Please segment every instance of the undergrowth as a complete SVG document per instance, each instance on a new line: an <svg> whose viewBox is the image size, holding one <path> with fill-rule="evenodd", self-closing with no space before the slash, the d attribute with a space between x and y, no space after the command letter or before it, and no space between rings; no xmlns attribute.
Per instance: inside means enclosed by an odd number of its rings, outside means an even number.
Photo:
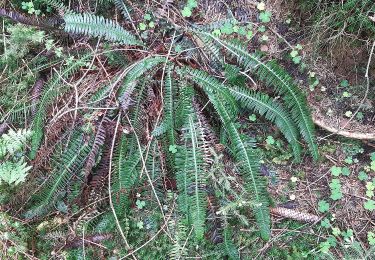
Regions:
<svg viewBox="0 0 375 260"><path fill-rule="evenodd" d="M116 21L111 17L105 18L79 5L68 6L57 0L43 0L43 4L52 8L61 15L57 18L37 18L2 9L2 16L6 17L0 67L7 76L1 79L6 95L1 100L1 123L4 128L26 128L25 136L31 135L25 154L32 169L25 184L15 183L17 191L3 207L35 228L27 245L11 246L13 239L5 238L6 257L34 255L39 258L53 257L69 259L129 258L138 259L179 259L191 256L213 259L235 259L255 257L251 251L241 248L260 238L267 242L272 238L270 208L275 206L267 188L270 177L261 171L263 151L257 146L256 137L239 127L243 117L254 113L278 128L294 163L298 164L305 160L318 161L319 154L312 117L304 92L289 73L275 60L260 51L249 51L242 34L217 35L214 31L222 25L216 24L205 26L187 22L182 18L172 22L166 11L172 9L172 3L156 4L159 9L158 14L149 12L141 17L124 1L97 1L98 13L105 14L109 11L99 5L108 6L123 16ZM295 257L305 257L312 249L296 241L291 253ZM263 85L263 89L249 89L254 80ZM288 257L281 249L274 249L273 256ZM187 1L187 6L193 11L196 6L196 1ZM10 20L27 25L10 25ZM63 41L56 40L58 34L63 36ZM38 26L43 32L28 26ZM236 21L239 27L247 26ZM143 26L136 24L141 19ZM251 230L243 234L242 229Z"/></svg>

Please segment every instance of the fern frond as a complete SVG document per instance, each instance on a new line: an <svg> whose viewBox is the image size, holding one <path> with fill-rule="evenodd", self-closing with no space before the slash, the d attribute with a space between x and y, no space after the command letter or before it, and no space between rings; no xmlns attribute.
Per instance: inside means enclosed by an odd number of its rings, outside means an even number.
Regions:
<svg viewBox="0 0 375 260"><path fill-rule="evenodd" d="M106 130L105 126L107 122L109 119L105 116L104 116L97 128L92 148L87 158L85 167L83 169L84 175L87 177L91 173L92 169L95 165L95 160L100 148L104 143L106 136Z"/></svg>
<svg viewBox="0 0 375 260"><path fill-rule="evenodd" d="M136 145L135 137L129 137L125 134L121 134L120 141L114 158L115 164L113 178L113 182L111 194L112 194L115 208L116 211L119 216L124 216L124 215L129 207L129 201L128 197L130 193L132 187L136 184L140 174L140 170L141 158L140 154Z"/></svg>
<svg viewBox="0 0 375 260"><path fill-rule="evenodd" d="M28 174L32 167L31 166L27 166L27 163L22 160L17 161L17 162L8 161L2 162L0 162L0 185L4 183L6 183L10 185L17 185L20 183L25 181Z"/></svg>
<svg viewBox="0 0 375 260"><path fill-rule="evenodd" d="M112 0L114 3L117 9L119 9L121 13L126 19L131 21L132 20L130 14L131 10L132 12L131 8L130 8L125 4L124 0Z"/></svg>
<svg viewBox="0 0 375 260"><path fill-rule="evenodd" d="M153 68L163 62L165 62L165 58L164 57L156 56L149 56L151 57L147 57L140 61L130 66L125 79L122 85L119 89L117 93L117 95L121 101L127 89L133 86L132 83L133 83L137 80L147 71Z"/></svg>
<svg viewBox="0 0 375 260"><path fill-rule="evenodd" d="M0 159L2 159L7 155L13 155L17 152L21 150L25 145L27 140L31 137L32 133L30 130L24 129L20 129L16 131L15 132L12 128L6 134L2 134L0 137Z"/></svg>
<svg viewBox="0 0 375 260"><path fill-rule="evenodd" d="M203 72L190 70L192 77L191 79L203 88L221 119L228 134L236 160L239 164L239 168L245 180L245 186L248 193L250 193L252 205L256 220L260 229L261 235L263 239L268 240L270 235L270 215L268 207L269 202L267 197L266 184L264 179L260 174L259 157L254 148L255 146L253 141L241 136L233 120L235 115L228 104L227 96L221 93L225 93L225 88L221 88L221 83L213 79Z"/></svg>
<svg viewBox="0 0 375 260"><path fill-rule="evenodd" d="M149 82L148 80L143 80L138 84L137 89L138 87L136 95L133 95L132 100L132 106L129 112L130 116L129 116L132 123L133 129L133 130L138 136L142 136L144 133L144 127L147 121L147 110L144 106L146 98L146 90L148 86Z"/></svg>
<svg viewBox="0 0 375 260"><path fill-rule="evenodd" d="M232 233L229 227L227 226L224 230L223 235L224 233L224 238L223 242L225 249L226 252L230 260L240 260L240 258L238 250L235 246L233 242Z"/></svg>
<svg viewBox="0 0 375 260"><path fill-rule="evenodd" d="M100 88L91 96L88 104L93 104L98 103L104 100L109 95L111 90L111 86L109 85L107 85Z"/></svg>
<svg viewBox="0 0 375 260"><path fill-rule="evenodd" d="M191 75L193 81L204 88L207 87L206 89L209 90L212 95L216 95L220 97L224 103L228 116L232 119L236 118L238 111L237 103L233 97L230 93L227 87L226 87L219 81L215 78L211 76L207 73L205 71L192 69L185 67L181 73L185 72Z"/></svg>
<svg viewBox="0 0 375 260"><path fill-rule="evenodd" d="M130 33L123 28L117 23L115 21L104 18L100 16L96 16L88 13L83 13L81 14L65 14L63 18L65 22L64 30L69 33L82 34L87 36L96 37L104 37L104 39L109 41L127 45L135 45L142 46L143 44L141 41L137 40L135 36Z"/></svg>
<svg viewBox="0 0 375 260"><path fill-rule="evenodd" d="M178 221L176 224L176 230L174 236L174 242L170 251L169 254L170 259L182 259L188 255L187 248L185 244L186 240L188 237L188 231L186 227L182 222L183 221Z"/></svg>
<svg viewBox="0 0 375 260"><path fill-rule="evenodd" d="M45 4L50 6L54 8L59 11L63 11L65 13L72 13L72 12L69 8L64 5L64 3L58 0L42 0L40 1L45 3Z"/></svg>
<svg viewBox="0 0 375 260"><path fill-rule="evenodd" d="M291 111L292 116L295 122L298 126L300 130L301 134L307 143L309 147L311 154L316 161L319 157L315 136L314 124L312 120L311 114L308 108L305 97L295 84L291 76L274 61L270 61L265 64L263 64L256 69L256 72L259 78L267 84L276 88L278 92L285 95L283 99Z"/></svg>
<svg viewBox="0 0 375 260"><path fill-rule="evenodd" d="M179 159L176 159L176 167L178 170L176 178L179 192L179 207L182 212L189 217L188 220L193 225L196 238L199 240L203 239L205 228L207 198L206 187L206 175L207 167L204 162L203 158L201 142L202 131L197 122L196 116L192 113L192 114L188 116L184 129L183 127L185 146L179 147L178 154Z"/></svg>
<svg viewBox="0 0 375 260"><path fill-rule="evenodd" d="M289 113L287 112L281 104L273 100L267 95L259 92L255 92L239 87L228 88L230 92L240 103L240 104L250 110L255 111L277 125L277 126L291 145L294 153L295 159L299 163L301 159L301 148L298 139L299 135L294 123L290 117Z"/></svg>
<svg viewBox="0 0 375 260"><path fill-rule="evenodd" d="M54 203L65 194L66 190L65 189L68 185L70 180L74 175L79 173L84 163L86 158L90 151L90 145L85 140L85 135L79 132L79 131L72 135L71 140L68 147L61 156L58 164L54 171L51 174L48 180L43 184L40 192L32 197L33 207L25 213L25 218L33 218L44 214L54 207Z"/></svg>
<svg viewBox="0 0 375 260"><path fill-rule="evenodd" d="M191 112L191 106L194 94L194 90L193 87L187 84L183 81L181 79L178 83L178 88L180 93L179 93L175 107L175 125L176 129L181 129L186 121L186 119Z"/></svg>
<svg viewBox="0 0 375 260"><path fill-rule="evenodd" d="M47 106L53 102L55 98L65 93L69 89L64 85L58 87L61 82L62 78L66 78L70 76L76 72L80 67L84 65L87 60L90 56L86 55L77 61L73 63L63 70L59 75L55 75L48 83L44 90L40 99L39 100L39 105L32 123L32 132L33 132L30 151L29 155L30 159L34 159L43 137L43 128L45 119L47 115Z"/></svg>
<svg viewBox="0 0 375 260"><path fill-rule="evenodd" d="M297 87L292 78L284 69L277 65L275 61L263 62L261 53L257 53L249 54L246 49L239 43L231 42L222 40L208 33L203 33L204 36L209 36L212 40L217 42L220 46L225 48L230 54L232 56L236 58L238 63L243 69L252 71L262 81L268 85L274 87L279 93L284 95L284 100L290 110L294 121L298 127L302 136L306 141L309 147L311 154L316 161L319 157L315 136L314 124L304 96L300 89Z"/></svg>
<svg viewBox="0 0 375 260"><path fill-rule="evenodd" d="M159 136L167 132L168 141L170 145L175 145L176 141L176 135L174 127L174 106L175 108L174 100L176 89L176 85L172 78L172 72L169 66L165 75L164 92L163 90L164 98L164 118L161 124L153 131L152 136Z"/></svg>

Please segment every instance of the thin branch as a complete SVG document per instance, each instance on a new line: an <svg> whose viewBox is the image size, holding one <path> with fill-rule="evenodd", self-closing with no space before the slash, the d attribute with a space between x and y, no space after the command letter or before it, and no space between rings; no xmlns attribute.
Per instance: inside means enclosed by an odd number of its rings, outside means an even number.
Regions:
<svg viewBox="0 0 375 260"><path fill-rule="evenodd" d="M121 235L125 243L127 251L128 250L129 250L131 255L132 255L133 259L137 260L136 256L135 256L130 247L126 237L122 229L120 224L113 204L111 192L111 183L112 163L114 147L116 142L116 136L120 122L121 118L121 112L120 110L118 117L118 118L115 129L114 134L112 141L112 144L110 152L109 168L108 171L109 171L108 178L108 182L109 200L111 209L116 222L116 224Z"/></svg>

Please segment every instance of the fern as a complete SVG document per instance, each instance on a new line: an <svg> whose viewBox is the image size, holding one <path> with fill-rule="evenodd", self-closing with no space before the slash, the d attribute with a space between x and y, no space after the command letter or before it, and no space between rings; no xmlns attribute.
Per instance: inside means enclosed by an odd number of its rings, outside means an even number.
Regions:
<svg viewBox="0 0 375 260"><path fill-rule="evenodd" d="M0 160L4 158L7 155L13 156L14 154L24 148L24 144L25 145L27 140L31 137L32 133L30 130L24 129L20 129L17 131L12 130L14 129L10 129L7 134L5 134L1 135L0 140Z"/></svg>
<svg viewBox="0 0 375 260"><path fill-rule="evenodd" d="M83 166L84 162L90 151L90 147L88 143L85 142L85 136L79 131L73 135L68 147L63 154L55 170L51 174L50 178L43 184L42 189L38 194L34 195L33 198L32 208L25 213L25 218L32 218L43 215L51 209L54 205L54 203L64 195L64 188L66 188L70 180L74 174L78 174Z"/></svg>
<svg viewBox="0 0 375 260"><path fill-rule="evenodd" d="M185 145L181 147L178 151L180 158L177 162L177 167L179 170L177 178L179 190L179 196L181 196L179 200L181 209L183 213L188 214L189 222L193 224L195 236L199 240L203 239L205 227L207 196L205 192L206 180L206 171L203 159L203 155L200 148L201 144L199 136L202 134L201 130L197 124L196 118L193 114L188 116L184 130L184 137Z"/></svg>
<svg viewBox="0 0 375 260"><path fill-rule="evenodd" d="M154 136L159 136L167 132L168 140L170 145L175 145L176 135L175 137L174 122L174 109L175 103L174 105L175 90L176 86L175 83L172 78L171 72L171 68L169 66L165 77L165 81L164 86L165 86L164 93L164 119L160 126L155 129L154 130L152 134Z"/></svg>
<svg viewBox="0 0 375 260"><path fill-rule="evenodd" d="M249 109L258 112L261 116L265 116L265 118L275 123L286 138L290 143L292 147L296 161L300 163L301 157L301 149L300 145L298 141L298 132L293 121L291 119L289 113L285 110L281 104L271 99L268 95L258 92L253 92L243 88L239 87L236 87L229 89L230 93L240 102L240 104Z"/></svg>
<svg viewBox="0 0 375 260"><path fill-rule="evenodd" d="M132 20L130 14L131 10L124 2L124 0L112 0L114 3L117 9L118 8L122 14L126 19L131 21Z"/></svg>
<svg viewBox="0 0 375 260"><path fill-rule="evenodd" d="M19 152L25 147L26 141L31 137L31 130L21 129L17 131L10 129L7 134L2 134L0 138L0 185L4 183L14 186L20 183L25 181L28 174L32 167L27 165L23 156L20 156Z"/></svg>
<svg viewBox="0 0 375 260"><path fill-rule="evenodd" d="M118 24L114 21L106 19L100 16L96 16L91 14L85 13L80 14L65 14L63 18L65 22L64 30L69 33L81 34L93 37L104 37L104 39L109 41L127 45L136 45L140 46L144 44L136 39L133 35L124 29Z"/></svg>
<svg viewBox="0 0 375 260"><path fill-rule="evenodd" d="M311 114L308 108L305 98L298 88L294 83L292 78L281 67L277 65L275 61L269 61L265 65L259 66L256 72L259 76L259 78L267 84L276 88L278 92L285 95L284 100L288 107L291 111L293 118L300 130L301 134L308 144L311 154L316 161L319 157L315 136L314 124L312 120Z"/></svg>
<svg viewBox="0 0 375 260"><path fill-rule="evenodd" d="M53 76L45 88L41 96L38 107L37 111L33 120L32 127L32 133L33 131L31 146L29 156L32 159L34 159L43 137L43 127L45 119L47 115L47 106L51 104L54 100L54 99L63 94L67 89L64 85L58 89L58 86L61 82L62 77L68 77L77 71L80 67L84 65L89 56L85 55L80 59L76 62L71 64L66 68L58 75Z"/></svg>
<svg viewBox="0 0 375 260"><path fill-rule="evenodd" d="M64 3L59 0L41 0L41 2L43 2L48 5L54 8L59 11L63 11L65 13L72 13L72 11L64 5Z"/></svg>
<svg viewBox="0 0 375 260"><path fill-rule="evenodd" d="M232 233L231 229L228 227L226 227L223 232L224 238L223 242L225 250L230 260L239 260L240 258L239 253L233 242Z"/></svg>
<svg viewBox="0 0 375 260"><path fill-rule="evenodd" d="M313 157L316 161L319 157L315 137L315 131L310 112L306 103L304 95L303 95L287 72L277 65L275 61L263 62L260 53L249 54L241 44L222 40L205 32L204 37L209 36L221 46L228 50L230 55L236 58L238 63L243 69L252 71L259 79L263 81L268 85L274 87L279 93L284 95L284 100L291 112L294 121L300 130L301 134L308 144Z"/></svg>
<svg viewBox="0 0 375 260"><path fill-rule="evenodd" d="M113 199L116 211L119 215L123 217L126 212L125 210L129 203L128 197L131 190L137 182L140 172L141 157L139 152L136 146L136 142L134 137L128 138L126 134L122 134L118 148L115 157L115 168L112 189Z"/></svg>
<svg viewBox="0 0 375 260"><path fill-rule="evenodd" d="M126 77L122 85L119 89L117 93L117 97L118 96L120 100L125 98L123 97L127 90L129 94L129 89L134 89L134 83L145 73L156 66L165 61L165 57L155 56L151 56L143 59L144 60L139 61L131 66L129 68L127 72Z"/></svg>
<svg viewBox="0 0 375 260"><path fill-rule="evenodd" d="M175 229L176 229L174 237L174 241L175 241L169 253L170 258L173 259L180 259L185 257L189 255L188 254L185 242L187 238L188 232L187 228L186 227L182 222L183 221L178 221L175 225Z"/></svg>
<svg viewBox="0 0 375 260"><path fill-rule="evenodd" d="M254 213L263 239L268 240L270 235L270 219L268 205L268 201L265 180L260 176L259 167L259 158L254 149L255 146L253 141L248 138L242 137L238 131L236 126L233 122L234 112L228 103L225 93L225 91L222 91L221 84L204 72L195 70L190 70L189 73L193 76L192 80L202 87L208 96L220 118L227 132L232 145L233 152L242 174L245 180L245 187L250 195Z"/></svg>
<svg viewBox="0 0 375 260"><path fill-rule="evenodd" d="M27 176L29 172L32 167L31 166L27 166L27 163L22 160L18 160L17 162L6 161L2 163L0 163L0 186L2 183L6 183L10 185L17 185L20 183L25 181Z"/></svg>

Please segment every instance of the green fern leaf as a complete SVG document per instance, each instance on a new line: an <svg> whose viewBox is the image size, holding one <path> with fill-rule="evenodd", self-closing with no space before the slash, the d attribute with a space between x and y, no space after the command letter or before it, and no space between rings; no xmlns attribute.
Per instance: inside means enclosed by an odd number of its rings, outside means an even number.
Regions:
<svg viewBox="0 0 375 260"><path fill-rule="evenodd" d="M228 104L227 97L224 93L223 88L221 88L221 84L206 74L195 70L189 70L189 73L193 76L190 78L203 88L221 119L228 134L236 160L239 164L239 168L245 180L245 186L248 193L250 193L252 205L256 220L260 229L261 235L263 239L268 240L270 235L270 218L268 206L269 204L267 196L266 184L264 178L260 175L259 156L255 151L254 146L254 142L245 138L241 136L236 127L233 120L233 116L235 115Z"/></svg>
<svg viewBox="0 0 375 260"><path fill-rule="evenodd" d="M207 197L205 190L206 182L206 165L204 164L201 143L201 139L202 131L197 123L196 118L193 112L187 117L187 121L184 128L183 127L185 145L177 150L178 155L176 161L176 167L178 170L176 178L179 192L179 208L188 218L189 222L193 224L195 236L198 240L203 239L205 228Z"/></svg>
<svg viewBox="0 0 375 260"><path fill-rule="evenodd" d="M130 14L131 10L124 2L124 0L112 0L114 3L117 9L118 8L122 14L127 20L132 21Z"/></svg>
<svg viewBox="0 0 375 260"><path fill-rule="evenodd" d="M81 14L65 14L63 18L65 22L64 30L69 33L81 34L93 37L104 37L104 39L112 42L116 42L121 44L142 46L144 44L136 39L131 33L127 31L114 21L106 19L100 16L96 16L88 13L83 13Z"/></svg>
<svg viewBox="0 0 375 260"><path fill-rule="evenodd" d="M33 207L25 213L25 218L32 218L43 215L53 208L55 202L65 194L65 189L68 185L72 177L80 172L90 151L91 146L86 142L83 134L79 131L74 134L73 135L68 147L60 158L60 160L57 166L50 176L48 180L44 183L40 192L32 197Z"/></svg>
<svg viewBox="0 0 375 260"><path fill-rule="evenodd" d="M117 93L117 95L121 101L125 99L125 103L127 100L128 96L130 96L135 85L134 86L135 81L139 80L141 76L149 70L153 68L161 63L166 61L164 57L156 56L151 56L145 58L129 67L129 71L128 71L125 79L122 85L119 89ZM127 94L126 98L124 95Z"/></svg>
<svg viewBox="0 0 375 260"><path fill-rule="evenodd" d="M245 70L249 70L268 85L274 87L279 93L284 95L285 102L291 111L292 117L299 129L301 134L308 144L310 151L316 161L319 157L315 136L314 124L304 96L294 82L290 75L273 61L267 62L263 62L261 58L263 56L259 53L249 54L245 48L239 43L231 42L222 40L210 34L199 32L197 33L205 37L209 36L214 41L221 47L224 47L230 54L232 56L236 58L239 65Z"/></svg>
<svg viewBox="0 0 375 260"><path fill-rule="evenodd" d="M224 240L223 238L223 243L225 247L225 250L230 260L240 260L240 258L238 250L235 246L233 242L232 233L229 227L228 226L223 230Z"/></svg>
<svg viewBox="0 0 375 260"><path fill-rule="evenodd" d="M47 85L44 90L39 101L38 109L33 120L32 125L32 131L33 133L31 142L31 146L29 155L30 159L34 159L43 137L43 127L45 123L45 119L47 115L47 106L53 102L55 98L65 93L69 89L64 85L58 87L61 82L62 78L66 78L70 76L76 72L80 67L84 65L87 60L90 56L86 55L80 59L70 65L66 68L60 73L52 78Z"/></svg>
<svg viewBox="0 0 375 260"><path fill-rule="evenodd" d="M41 0L41 2L43 2L47 5L48 5L54 8L59 11L63 11L65 13L73 13L72 11L63 4L64 3L58 0Z"/></svg>
<svg viewBox="0 0 375 260"><path fill-rule="evenodd" d="M169 66L165 75L164 92L163 91L164 97L164 118L162 123L153 131L152 136L159 136L167 132L168 141L170 145L175 145L176 137L174 126L174 117L175 119L174 111L174 98L176 90L175 91L176 85L174 81L173 83L171 69Z"/></svg>
<svg viewBox="0 0 375 260"><path fill-rule="evenodd" d="M301 149L300 145L298 141L298 132L296 128L294 123L290 117L289 113L285 110L281 104L271 99L268 95L261 93L257 92L253 92L244 88L239 87L229 88L230 93L239 101L241 105L251 110L254 110L267 119L275 123L286 138L290 143L292 147L296 161L300 163L301 157Z"/></svg>

